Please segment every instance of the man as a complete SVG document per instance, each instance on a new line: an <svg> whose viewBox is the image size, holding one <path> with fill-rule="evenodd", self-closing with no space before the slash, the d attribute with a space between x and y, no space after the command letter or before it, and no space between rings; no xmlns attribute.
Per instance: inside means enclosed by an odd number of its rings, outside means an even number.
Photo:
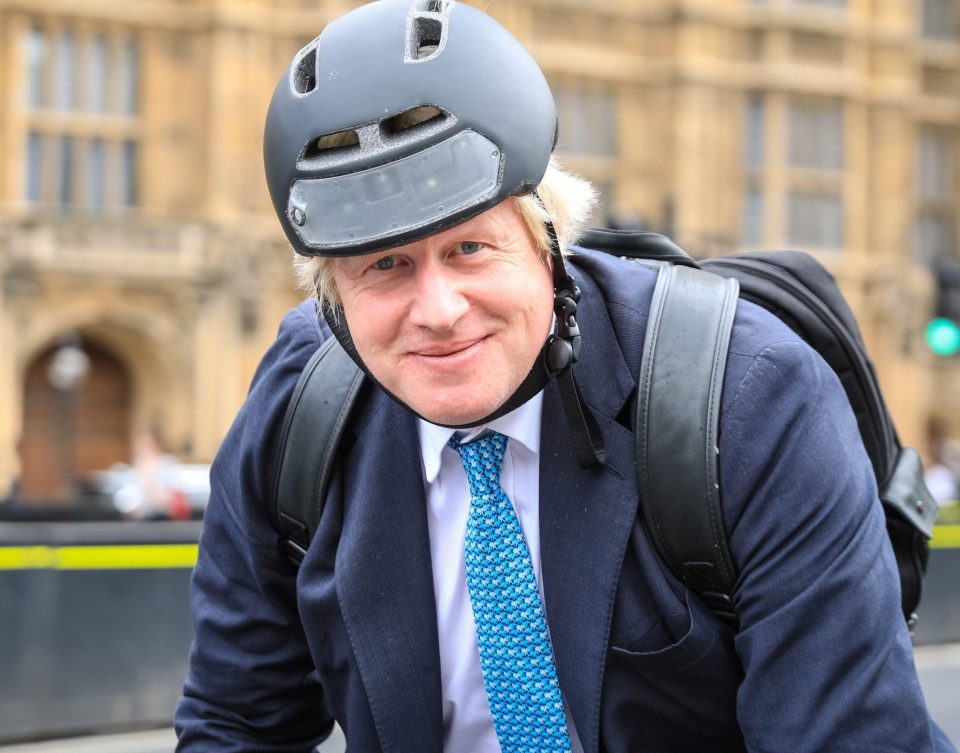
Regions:
<svg viewBox="0 0 960 753"><path fill-rule="evenodd" d="M311 302L289 313L213 466L212 491L193 587L196 639L177 721L180 751L309 751L338 720L350 750L467 753L498 751L952 751L925 711L900 610L898 581L872 474L847 402L833 372L780 322L748 303L738 305L725 377L719 454L725 528L741 575L734 598L740 629L728 628L671 576L654 551L638 513L632 409L655 273L644 267L583 249L563 258L593 205L590 187L549 163L557 127L552 97L537 65L507 32L475 8L436 0L381 0L346 14L297 55L275 92L265 130L265 162L271 195L304 279L318 290L323 318ZM275 479L281 423L298 374L331 330L374 384L350 418L318 528L298 572L282 552L265 503ZM606 461L581 468L575 448L596 424ZM573 375L562 399L556 376Z"/></svg>

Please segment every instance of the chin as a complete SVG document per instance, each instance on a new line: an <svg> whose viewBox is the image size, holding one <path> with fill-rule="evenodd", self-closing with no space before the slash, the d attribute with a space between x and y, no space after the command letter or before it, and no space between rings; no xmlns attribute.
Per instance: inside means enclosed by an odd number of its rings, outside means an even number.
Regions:
<svg viewBox="0 0 960 753"><path fill-rule="evenodd" d="M395 394L401 402L429 422L444 426L469 427L481 424L484 419L502 406L516 388L506 384L500 384L495 390L490 383L479 383L474 379L452 385L422 384L420 389L415 390L407 389Z"/></svg>
<svg viewBox="0 0 960 753"><path fill-rule="evenodd" d="M417 411L428 422L443 426L470 427L475 426L480 424L485 416L493 412L494 408L482 413L469 412L471 413L457 412Z"/></svg>
<svg viewBox="0 0 960 753"><path fill-rule="evenodd" d="M438 404L435 399L426 404L417 405L413 403L407 403L412 409L430 423L446 426L468 427L480 424L484 418L498 408L501 403L493 405L467 405L462 402L451 401L451 404L446 405Z"/></svg>

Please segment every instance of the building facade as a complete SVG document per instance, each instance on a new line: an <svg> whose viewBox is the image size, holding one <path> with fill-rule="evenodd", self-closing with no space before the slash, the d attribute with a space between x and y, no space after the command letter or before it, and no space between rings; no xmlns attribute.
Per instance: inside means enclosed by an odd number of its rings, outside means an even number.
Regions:
<svg viewBox="0 0 960 753"><path fill-rule="evenodd" d="M270 209L260 164L263 117L277 79L294 52L351 4L324 0L29 0L0 1L0 353L0 497L17 483L24 497L62 498L70 479L129 459L134 434L154 429L182 460L210 461L285 310L303 296L294 287L289 251ZM499 0L484 7L519 37L539 60L556 94L560 123L559 157L598 185L606 207L597 224L640 225L669 234L696 256L789 246L811 251L837 276L856 314L904 441L923 448L925 422L935 414L960 435L960 360L933 357L923 343L923 329L933 310L933 266L957 260L960 79L957 0L561 0Z"/></svg>

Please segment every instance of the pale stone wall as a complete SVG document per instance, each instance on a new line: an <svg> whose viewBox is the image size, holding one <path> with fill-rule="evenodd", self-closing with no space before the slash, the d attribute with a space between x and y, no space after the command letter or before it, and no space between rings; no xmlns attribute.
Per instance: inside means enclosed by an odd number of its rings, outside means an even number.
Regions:
<svg viewBox="0 0 960 753"><path fill-rule="evenodd" d="M133 2L0 1L0 353L0 495L17 475L23 377L32 359L66 330L93 334L128 364L135 391L131 430L162 418L170 444L197 462L211 459L286 308L300 299L289 270L289 252L269 206L260 163L263 116L277 79L293 52L354 3L289 0L148 0ZM611 96L616 142L612 154L568 149L561 157L603 187L614 216L639 218L671 235L694 254L715 255L743 248L745 110L750 93L764 97L764 153L757 177L763 193L763 248L783 247L786 237L785 195L794 187L838 186L843 195L843 248L815 253L839 278L860 322L903 439L920 447L927 414L944 414L960 435L959 361L937 362L922 346L922 328L931 305L931 279L914 260L916 129L920 122L960 128L960 43L920 39L914 0L850 0L842 10L783 0L616 0L600 3L559 0L500 0L482 5L522 39L540 61L552 84ZM78 49L96 33L134 34L139 42L139 110L129 117L93 118L80 114L30 111L27 105L24 36L33 24L75 30ZM93 215L30 205L25 198L27 134L31 129L136 140L138 152L137 208ZM785 159L789 102L801 96L839 100L843 113L843 171L834 178L800 172Z"/></svg>

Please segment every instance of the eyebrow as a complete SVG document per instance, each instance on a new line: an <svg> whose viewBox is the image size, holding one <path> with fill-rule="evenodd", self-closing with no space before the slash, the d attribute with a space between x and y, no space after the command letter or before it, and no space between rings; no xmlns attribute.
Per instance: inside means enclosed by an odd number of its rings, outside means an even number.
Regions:
<svg viewBox="0 0 960 753"><path fill-rule="evenodd" d="M339 257L332 260L332 266L334 273L340 271L349 277L353 276L359 271L363 269L370 261L374 257L381 252L370 252L372 253L345 257Z"/></svg>
<svg viewBox="0 0 960 753"><path fill-rule="evenodd" d="M484 217L482 223L469 229L463 224L451 228L449 242L453 243L465 241L477 241L485 238L490 239L497 243L502 243L510 239L512 235L506 232L503 223L497 222L488 217Z"/></svg>

